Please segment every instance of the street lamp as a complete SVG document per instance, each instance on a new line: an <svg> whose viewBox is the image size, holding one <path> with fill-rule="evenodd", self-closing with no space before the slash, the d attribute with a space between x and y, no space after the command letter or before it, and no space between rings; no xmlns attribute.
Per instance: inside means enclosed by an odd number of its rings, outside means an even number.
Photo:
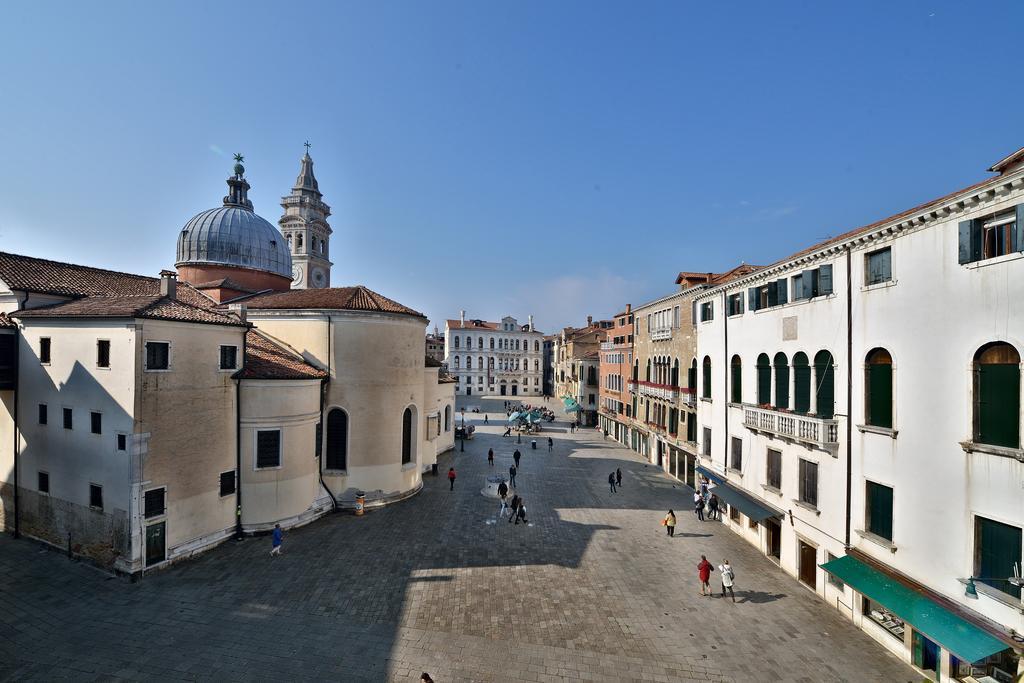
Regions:
<svg viewBox="0 0 1024 683"><path fill-rule="evenodd" d="M966 578L965 593L966 598L978 599L978 592L974 581L1005 581L1016 587L1024 586L1024 579L1021 578L1019 571L1019 565L1014 562L1013 572L1013 576L1009 577L970 577Z"/></svg>

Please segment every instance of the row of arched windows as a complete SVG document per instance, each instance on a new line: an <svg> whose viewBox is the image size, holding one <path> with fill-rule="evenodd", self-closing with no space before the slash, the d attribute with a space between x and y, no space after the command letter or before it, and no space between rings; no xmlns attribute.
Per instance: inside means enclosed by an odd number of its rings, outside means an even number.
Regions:
<svg viewBox="0 0 1024 683"><path fill-rule="evenodd" d="M290 249L293 253L300 253L303 248L303 233L296 233L293 240L293 235L291 232L284 234ZM315 235L311 239L311 253L320 253L326 256L327 246L327 239L318 239Z"/></svg>
<svg viewBox="0 0 1024 683"><path fill-rule="evenodd" d="M324 467L328 470L347 470L347 462L349 443L349 416L345 410L336 407L329 410L326 417L327 430L324 457ZM404 465L412 462L416 440L416 431L415 406L407 406L404 411L402 417L401 463ZM451 405L445 407L444 416L444 431L450 431L452 422Z"/></svg>
<svg viewBox="0 0 1024 683"><path fill-rule="evenodd" d="M497 348L504 350L529 350L528 341L516 339L515 340L504 338L498 340ZM473 349L473 336L465 336L465 349ZM456 334L453 338L453 348L460 349L461 337ZM481 336L477 338L477 348L484 349L485 345L484 337ZM489 340L489 348L492 350L496 349L495 338L491 337ZM540 340L534 340L534 352L540 352Z"/></svg>
<svg viewBox="0 0 1024 683"><path fill-rule="evenodd" d="M519 370L521 367L520 359L499 359L499 368L507 371L512 370ZM466 356L465 361L465 368L471 371L474 367L472 356ZM453 369L461 369L462 360L460 356L454 356L453 361ZM485 358L480 355L477 359L476 369L484 369ZM486 359L486 367L493 370L495 366L495 359L492 357ZM533 364L535 372L540 370L540 363L539 359L535 359ZM523 370L528 368L528 362L523 361L522 366Z"/></svg>
<svg viewBox="0 0 1024 683"><path fill-rule="evenodd" d="M830 352L822 350L815 354L812 365L804 351L794 354L791 365L785 353L778 352L771 358L765 352L757 355L755 371L755 403L802 414L813 414L823 418L832 418L834 414L834 362ZM730 365L730 402L743 403L743 364L739 355L733 355ZM703 396L711 399L711 358L705 355L704 361Z"/></svg>

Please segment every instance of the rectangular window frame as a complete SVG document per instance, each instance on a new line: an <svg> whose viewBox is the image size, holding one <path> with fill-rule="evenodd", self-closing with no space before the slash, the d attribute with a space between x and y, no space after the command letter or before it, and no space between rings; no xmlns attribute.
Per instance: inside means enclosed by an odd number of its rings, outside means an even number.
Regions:
<svg viewBox="0 0 1024 683"><path fill-rule="evenodd" d="M97 339L96 369L110 370L111 366L111 358L110 354L111 350L111 343L109 339Z"/></svg>
<svg viewBox="0 0 1024 683"><path fill-rule="evenodd" d="M234 469L229 471L221 472L218 477L219 485L219 492L221 498L234 495L237 493L237 473ZM228 480L227 479L226 475L230 475L230 486L226 486Z"/></svg>
<svg viewBox="0 0 1024 683"><path fill-rule="evenodd" d="M104 509L103 492L103 486L92 482L89 482L89 507L92 509L101 511ZM98 497L98 505L97 502L97 495Z"/></svg>
<svg viewBox="0 0 1024 683"><path fill-rule="evenodd" d="M799 474L798 501L803 504L812 508L818 509L819 477L819 463L801 458L799 460ZM809 475L813 468L814 473L813 480L813 488L809 484Z"/></svg>
<svg viewBox="0 0 1024 683"><path fill-rule="evenodd" d="M826 583L845 593L846 584L841 580L837 578L830 572L825 571ZM831 552L826 550L826 560L829 562L839 558Z"/></svg>
<svg viewBox="0 0 1024 683"><path fill-rule="evenodd" d="M259 471L281 469L283 466L283 430L280 428L270 428L266 429L258 429L254 430L253 441L253 471ZM277 433L277 465L259 466L259 438L262 433Z"/></svg>
<svg viewBox="0 0 1024 683"><path fill-rule="evenodd" d="M38 403L38 412L37 414L38 424L43 425L48 425L48 404L44 403Z"/></svg>
<svg viewBox="0 0 1024 683"><path fill-rule="evenodd" d="M169 372L172 367L172 343L168 340L146 340L144 343L144 357L143 359L145 372ZM149 349L151 344L156 345L161 344L167 346L166 355L166 364L162 367L150 367L150 353Z"/></svg>
<svg viewBox="0 0 1024 683"><path fill-rule="evenodd" d="M164 517L167 513L167 486L159 486L144 490L142 505L143 518L147 521ZM159 502L159 511L153 511L151 514L150 505L150 493L161 492Z"/></svg>
<svg viewBox="0 0 1024 683"><path fill-rule="evenodd" d="M128 434L123 432L119 432L115 434L115 449L118 451L128 451Z"/></svg>
<svg viewBox="0 0 1024 683"><path fill-rule="evenodd" d="M886 540L887 542L892 543L894 516L894 488L881 483L865 479L864 525L865 531L875 537ZM876 503L875 495L883 494L884 490L888 490L889 499L888 503L889 509L889 517L887 521L875 519L871 512ZM884 533L886 524L888 528L888 534Z"/></svg>
<svg viewBox="0 0 1024 683"><path fill-rule="evenodd" d="M774 448L767 448L766 453L766 486L777 491L781 491L782 475L782 451Z"/></svg>
<svg viewBox="0 0 1024 683"><path fill-rule="evenodd" d="M50 495L50 489L49 472L45 470L39 470L37 473L37 490L40 495Z"/></svg>
<svg viewBox="0 0 1024 683"><path fill-rule="evenodd" d="M64 429L69 430L73 430L73 407L62 406L62 424Z"/></svg>
<svg viewBox="0 0 1024 683"><path fill-rule="evenodd" d="M103 431L102 426L102 412L98 411L90 411L90 433L96 435L102 435Z"/></svg>
<svg viewBox="0 0 1024 683"><path fill-rule="evenodd" d="M887 284L894 281L892 273L892 245L873 250L864 254L864 287L870 287ZM875 263L884 265L874 265Z"/></svg>
<svg viewBox="0 0 1024 683"><path fill-rule="evenodd" d="M51 337L47 336L39 338L39 353L40 365L50 365L52 361L52 341Z"/></svg>
<svg viewBox="0 0 1024 683"><path fill-rule="evenodd" d="M702 434L702 456L711 458L712 438L711 428L704 426Z"/></svg>
<svg viewBox="0 0 1024 683"><path fill-rule="evenodd" d="M238 346L231 344L219 344L218 363L218 370L222 372L232 372L238 369ZM231 366L225 365L225 352L230 351L231 357L230 356Z"/></svg>
<svg viewBox="0 0 1024 683"><path fill-rule="evenodd" d="M729 468L731 470L742 473L743 469L743 453L742 455L743 441L741 438L733 436L730 441Z"/></svg>

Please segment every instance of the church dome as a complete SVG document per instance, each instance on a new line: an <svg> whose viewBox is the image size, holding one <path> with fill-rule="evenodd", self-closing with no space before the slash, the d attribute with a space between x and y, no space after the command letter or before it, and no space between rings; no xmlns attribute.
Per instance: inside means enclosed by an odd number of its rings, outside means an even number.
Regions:
<svg viewBox="0 0 1024 683"><path fill-rule="evenodd" d="M247 197L249 185L243 176L244 168L238 162L234 169L235 175L228 179L229 195L223 198L223 206L200 212L186 223L178 237L176 266L221 266L245 268L270 273L292 279L292 265L290 251L282 234L268 221L254 213L252 203Z"/></svg>

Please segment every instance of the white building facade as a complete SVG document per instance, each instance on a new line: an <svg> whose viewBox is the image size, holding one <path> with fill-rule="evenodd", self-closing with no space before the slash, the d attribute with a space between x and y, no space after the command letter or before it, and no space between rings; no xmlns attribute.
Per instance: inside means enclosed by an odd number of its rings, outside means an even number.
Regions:
<svg viewBox="0 0 1024 683"><path fill-rule="evenodd" d="M456 379L456 394L471 396L540 396L543 392L543 333L534 330L532 315L526 325L520 325L514 317L506 316L499 322L491 322L478 319L467 319L463 310L458 320L447 320L445 330L445 361L449 374Z"/></svg>
<svg viewBox="0 0 1024 683"><path fill-rule="evenodd" d="M1012 579L1022 560L1024 457L1021 440L1021 355L1024 337L1024 149L992 168L997 177L824 243L697 297L701 472L729 507L723 521L887 648L935 680L1006 680L1020 673L1020 634L1024 626L1020 585Z"/></svg>

